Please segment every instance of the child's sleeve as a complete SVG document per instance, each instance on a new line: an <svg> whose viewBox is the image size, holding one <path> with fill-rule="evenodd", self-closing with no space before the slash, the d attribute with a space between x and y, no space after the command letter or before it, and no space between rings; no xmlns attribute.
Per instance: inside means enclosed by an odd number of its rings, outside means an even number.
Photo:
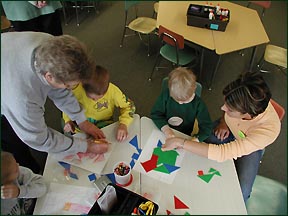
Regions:
<svg viewBox="0 0 288 216"><path fill-rule="evenodd" d="M119 122L126 125L127 127L133 120L133 115L135 114L136 108L134 102L125 95L119 88L115 86L114 93L114 98L116 107L119 107L120 111Z"/></svg>
<svg viewBox="0 0 288 216"><path fill-rule="evenodd" d="M63 112L62 113L62 117L64 121L65 124L69 121L71 120L67 114Z"/></svg>
<svg viewBox="0 0 288 216"><path fill-rule="evenodd" d="M18 180L20 191L18 198L37 198L42 196L46 193L47 189L47 186L43 176L36 174L33 173L32 170L29 169L25 167L19 166L19 175Z"/></svg>
<svg viewBox="0 0 288 216"><path fill-rule="evenodd" d="M200 142L204 141L206 139L211 135L213 127L213 124L211 120L210 115L208 111L207 107L203 101L201 100L199 105L198 108L197 116L196 116L198 123L199 130L198 134L194 135L194 136L198 138Z"/></svg>
<svg viewBox="0 0 288 216"><path fill-rule="evenodd" d="M165 89L162 89L161 93L156 100L155 104L153 106L151 111L150 116L156 126L161 130L162 127L166 125L168 125L166 111L166 105L169 95L169 91L167 86Z"/></svg>

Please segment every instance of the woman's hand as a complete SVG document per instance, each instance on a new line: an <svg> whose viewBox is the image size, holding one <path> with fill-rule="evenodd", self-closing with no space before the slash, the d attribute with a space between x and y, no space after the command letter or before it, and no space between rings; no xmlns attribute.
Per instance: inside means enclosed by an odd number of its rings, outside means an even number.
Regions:
<svg viewBox="0 0 288 216"><path fill-rule="evenodd" d="M104 153L108 151L109 143L104 139L99 139L95 141L94 139L87 139L87 153L101 154Z"/></svg>
<svg viewBox="0 0 288 216"><path fill-rule="evenodd" d="M225 122L224 118L223 120L220 121L220 122L214 130L214 132L215 136L222 141L228 137L230 133L229 129L226 123Z"/></svg>
<svg viewBox="0 0 288 216"><path fill-rule="evenodd" d="M87 134L90 135L96 139L105 139L106 137L101 129L100 129L96 126L90 122L86 120L86 121L83 122L79 124L78 125L81 130Z"/></svg>
<svg viewBox="0 0 288 216"><path fill-rule="evenodd" d="M165 144L163 144L161 149L164 151L172 150L180 147L183 142L183 138L175 137L170 138L166 139Z"/></svg>

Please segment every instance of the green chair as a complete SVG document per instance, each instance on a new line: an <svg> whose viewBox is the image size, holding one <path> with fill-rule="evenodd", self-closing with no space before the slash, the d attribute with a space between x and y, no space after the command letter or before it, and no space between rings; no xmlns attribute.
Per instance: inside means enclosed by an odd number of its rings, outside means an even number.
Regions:
<svg viewBox="0 0 288 216"><path fill-rule="evenodd" d="M190 67L196 66L199 60L200 55L199 51L195 49L190 47L186 47L184 44L184 37L160 25L159 27L158 34L160 39L162 43L162 45L158 54L156 58L156 60L149 78L149 82L150 81L152 80L152 76L155 69L158 70L158 65L160 64L161 56L165 59L169 61L174 65L172 66L176 65L176 67L190 65ZM193 61L194 65L191 65Z"/></svg>
<svg viewBox="0 0 288 216"><path fill-rule="evenodd" d="M274 180L261 176L257 175L253 187L252 192L249 199L247 200L246 205L247 211L249 215L287 215L287 186L284 185Z"/></svg>
<svg viewBox="0 0 288 216"><path fill-rule="evenodd" d="M120 47L123 47L124 38L133 35L126 34L127 29L129 29L137 33L138 33L139 38L143 41L143 40L141 35L145 35L148 36L148 41L149 42L145 43L148 47L148 56L150 56L150 34L151 34L155 31L156 27L156 19L155 19L148 17L143 17L145 16L138 17L138 11L140 7L141 1L125 1L125 20L123 34L121 40ZM131 19L133 7L135 10L134 15L134 19ZM135 35L137 34L132 34Z"/></svg>

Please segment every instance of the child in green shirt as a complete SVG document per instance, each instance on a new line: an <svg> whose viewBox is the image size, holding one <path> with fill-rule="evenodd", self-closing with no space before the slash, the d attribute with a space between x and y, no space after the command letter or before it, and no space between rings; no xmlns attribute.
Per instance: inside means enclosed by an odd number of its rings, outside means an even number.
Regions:
<svg viewBox="0 0 288 216"><path fill-rule="evenodd" d="M180 67L173 70L169 75L168 80L163 79L162 89L161 93L153 107L151 113L151 117L156 126L164 133L167 138L175 136L171 128L191 136L193 129L196 118L198 122L199 132L195 134L193 139L197 141L202 141L209 137L212 131L212 122L207 108L201 97L195 94L196 88L196 77L192 71L186 68Z"/></svg>

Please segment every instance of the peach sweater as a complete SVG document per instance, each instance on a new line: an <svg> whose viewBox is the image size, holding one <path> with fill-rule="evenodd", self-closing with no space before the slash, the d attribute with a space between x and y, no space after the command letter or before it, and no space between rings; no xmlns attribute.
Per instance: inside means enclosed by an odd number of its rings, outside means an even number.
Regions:
<svg viewBox="0 0 288 216"><path fill-rule="evenodd" d="M281 123L277 114L271 103L269 103L268 106L264 112L251 120L247 120L232 118L225 114L224 118L226 123L236 139L229 143L223 145L209 144L208 158L220 162L224 161L228 159L235 159L244 155L247 155L260 149L263 149L267 146L274 142L278 136L280 132L281 127ZM245 137L241 138L238 132L245 134Z"/></svg>

